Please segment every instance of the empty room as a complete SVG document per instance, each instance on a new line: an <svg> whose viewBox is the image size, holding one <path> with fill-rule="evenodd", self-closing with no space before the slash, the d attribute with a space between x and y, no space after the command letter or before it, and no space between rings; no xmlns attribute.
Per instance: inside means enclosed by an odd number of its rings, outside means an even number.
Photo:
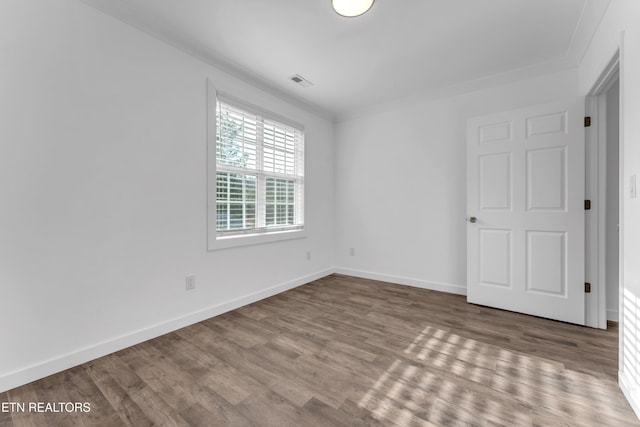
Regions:
<svg viewBox="0 0 640 427"><path fill-rule="evenodd" d="M640 261L640 206L635 185L640 168L640 0L0 0L0 324L0 426L640 426Z"/></svg>

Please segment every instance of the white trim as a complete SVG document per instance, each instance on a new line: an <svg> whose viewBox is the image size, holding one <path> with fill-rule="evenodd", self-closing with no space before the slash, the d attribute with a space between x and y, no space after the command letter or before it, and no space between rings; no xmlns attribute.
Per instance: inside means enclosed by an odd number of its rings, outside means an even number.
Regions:
<svg viewBox="0 0 640 427"><path fill-rule="evenodd" d="M425 289L460 295L466 295L467 291L466 286L424 280L399 276L385 274L365 271L345 268L336 268L335 273L356 277L381 281L397 284L410 286Z"/></svg>
<svg viewBox="0 0 640 427"><path fill-rule="evenodd" d="M216 115L217 97L216 87L211 79L207 78L206 82L207 88L207 117L206 121L207 127L207 151L206 156L207 188L207 249L211 250L215 245L217 234L216 226L217 222L216 210L210 207L215 206L216 200L216 165L215 161L216 145L216 132L217 134L215 115Z"/></svg>
<svg viewBox="0 0 640 427"><path fill-rule="evenodd" d="M230 105L237 109L243 110L255 115L260 116L266 119L279 122L293 128L297 129L304 133L304 125L296 121L284 116L258 106L242 100L219 90L217 91L217 101Z"/></svg>
<svg viewBox="0 0 640 427"><path fill-rule="evenodd" d="M595 36L597 28L599 27L610 5L610 0L605 1L586 1L580 16L578 23L575 28L570 44L565 53L566 57L571 59L575 64L581 64Z"/></svg>
<svg viewBox="0 0 640 427"><path fill-rule="evenodd" d="M609 309L605 312L607 312L607 319L608 321L619 322L619 313L617 309Z"/></svg>
<svg viewBox="0 0 640 427"><path fill-rule="evenodd" d="M618 379L620 388L638 418L640 418L640 399L638 393L634 393L634 388L633 388L631 380L627 379L625 373L619 370L618 375Z"/></svg>
<svg viewBox="0 0 640 427"><path fill-rule="evenodd" d="M591 127L585 130L586 158L585 165L585 199L591 200L594 209L585 212L585 282L592 283L592 294L586 296L585 325L590 327L606 329L606 317L605 313L606 301L605 286L598 286L604 283L605 251L604 226L606 207L604 195L606 172L606 150L602 149L607 146L601 138L601 129L604 128L602 118L606 118L606 114L600 109L607 106L599 102L600 96L587 96L585 102L585 115L591 117Z"/></svg>
<svg viewBox="0 0 640 427"><path fill-rule="evenodd" d="M46 361L0 376L0 393L73 367L165 334L255 302L275 295L332 274L334 270L330 268L306 276L300 277L278 285L256 292L182 316L86 347Z"/></svg>
<svg viewBox="0 0 640 427"><path fill-rule="evenodd" d="M294 230L264 233L252 235L242 234L217 238L208 249L211 251L242 246L256 245L280 241L307 238L307 232L303 229L298 230Z"/></svg>
<svg viewBox="0 0 640 427"><path fill-rule="evenodd" d="M594 84L588 96L595 96L605 94L619 77L620 69L620 50L618 49L613 56L598 79Z"/></svg>
<svg viewBox="0 0 640 427"><path fill-rule="evenodd" d="M607 290L607 249L607 224L609 220L606 213L608 201L607 188L607 157L609 141L608 140L607 127L611 125L607 121L607 92L598 93L596 104L597 112L595 121L597 121L597 128L593 130L596 134L596 151L598 165L596 170L597 190L597 209L594 211L597 212L597 244L596 248L597 266L597 282L602 285L599 288L599 297L598 314L600 321L598 326L602 329L607 329L606 319L606 312L607 302L606 298ZM607 84L607 90L610 84Z"/></svg>
<svg viewBox="0 0 640 427"><path fill-rule="evenodd" d="M619 135L619 180L620 184L619 193L619 298L618 302L619 322L619 342L618 347L619 369L624 369L625 363L625 357L636 357L638 354L626 355L624 348L624 342L626 338L625 329L625 309L624 298L626 286L624 278L625 276L625 264L624 260L625 256L625 231L626 227L625 206L625 179L626 174L624 158L625 152L625 97L626 84L625 65L625 32L620 33L620 40L618 53L619 57L619 123L620 134ZM631 338L632 342L636 338L632 336ZM640 410L635 413L640 416ZM636 408L640 407L636 404Z"/></svg>

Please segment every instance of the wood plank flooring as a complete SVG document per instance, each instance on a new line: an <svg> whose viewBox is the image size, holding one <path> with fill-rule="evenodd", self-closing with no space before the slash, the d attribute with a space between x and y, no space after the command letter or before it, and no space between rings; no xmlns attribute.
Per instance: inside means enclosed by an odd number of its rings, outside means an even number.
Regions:
<svg viewBox="0 0 640 427"><path fill-rule="evenodd" d="M464 297L334 274L304 286L146 342L2 394L0 402L90 402L89 413L44 413L0 412L0 426L430 426L640 426L617 384L617 325L603 331L467 304Z"/></svg>

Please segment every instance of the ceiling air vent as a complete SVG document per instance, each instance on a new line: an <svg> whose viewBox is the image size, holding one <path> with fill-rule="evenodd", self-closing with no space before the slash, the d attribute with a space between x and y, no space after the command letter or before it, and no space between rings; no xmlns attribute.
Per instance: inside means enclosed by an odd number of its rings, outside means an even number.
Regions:
<svg viewBox="0 0 640 427"><path fill-rule="evenodd" d="M301 76L297 74L289 78L291 79L291 80L300 86L305 88L309 87L313 85L313 83L312 83Z"/></svg>

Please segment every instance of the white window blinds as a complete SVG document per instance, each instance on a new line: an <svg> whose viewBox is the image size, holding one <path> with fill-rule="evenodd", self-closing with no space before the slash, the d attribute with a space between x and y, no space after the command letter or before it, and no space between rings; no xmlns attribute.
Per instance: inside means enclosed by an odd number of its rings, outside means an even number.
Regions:
<svg viewBox="0 0 640 427"><path fill-rule="evenodd" d="M217 94L216 113L215 183L216 235L220 237L303 229L304 224L304 140L302 127L281 117L223 95Z"/></svg>

